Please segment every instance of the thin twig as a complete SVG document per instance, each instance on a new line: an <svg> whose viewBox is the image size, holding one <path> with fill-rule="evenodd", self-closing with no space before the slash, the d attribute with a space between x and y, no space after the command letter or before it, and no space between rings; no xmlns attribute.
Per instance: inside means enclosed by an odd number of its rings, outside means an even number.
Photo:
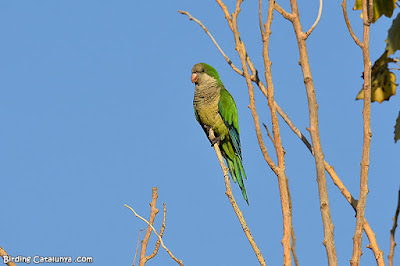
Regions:
<svg viewBox="0 0 400 266"><path fill-rule="evenodd" d="M129 206L125 204L124 205L124 206L131 210L135 215L137 217L147 223L151 228L156 235L157 235L162 247L164 248L171 257L174 260L181 266L183 266L183 262L175 257L169 249L165 246L163 241L160 235L150 223L145 219L136 213L134 209Z"/></svg>
<svg viewBox="0 0 400 266"><path fill-rule="evenodd" d="M389 266L393 266L394 250L396 245L395 238L395 232L397 227L397 223L400 210L400 190L399 188L398 196L398 200L397 207L395 212L395 216L393 218L393 225L391 230L390 231L390 254L388 255L389 265Z"/></svg>
<svg viewBox="0 0 400 266"><path fill-rule="evenodd" d="M294 229L292 225L292 233L291 231L292 237L292 245L291 249L292 251L294 261L296 266L300 265L299 264L295 249L296 239L294 232Z"/></svg>
<svg viewBox="0 0 400 266"><path fill-rule="evenodd" d="M306 33L306 38L308 37L317 25L320 19L322 11L323 1L324 0L320 0L319 11L318 10L318 15L316 20L312 26Z"/></svg>
<svg viewBox="0 0 400 266"><path fill-rule="evenodd" d="M140 229L138 237L136 250L133 262L133 266L135 265L135 263L138 252L140 240L140 236L141 232L145 229Z"/></svg>
<svg viewBox="0 0 400 266"><path fill-rule="evenodd" d="M0 255L3 259L3 261L5 257L9 257L9 256L5 250L0 246ZM15 263L11 261L6 263L8 266L17 266L16 263Z"/></svg>
<svg viewBox="0 0 400 266"><path fill-rule="evenodd" d="M218 142L213 145L217 156L223 173L225 182L226 190L225 194L226 194L238 218L243 230L255 253L260 264L261 265L265 266L266 264L262 254L255 242L255 241L245 220L242 213L237 204L232 192L230 183L230 179L228 169L225 164L219 147ZM209 139L214 139L215 137L214 133L211 128L209 131Z"/></svg>
<svg viewBox="0 0 400 266"><path fill-rule="evenodd" d="M268 129L268 128L265 123L263 123L265 130L266 128L267 134L269 137L272 143L275 145L275 142Z"/></svg>
<svg viewBox="0 0 400 266"><path fill-rule="evenodd" d="M163 216L163 220L162 225L160 231L160 235L162 239L165 230L166 214L166 205L167 204L163 203L163 209L164 207ZM158 239L156 243L155 248L152 254L146 257L146 261L150 260L151 259L156 256L157 253L159 249L160 245L160 240Z"/></svg>
<svg viewBox="0 0 400 266"><path fill-rule="evenodd" d="M361 48L364 46L355 34L352 29L351 24L348 17L347 10L347 0L343 0L342 4L341 4L343 11L345 21L350 34L357 45Z"/></svg>
<svg viewBox="0 0 400 266"><path fill-rule="evenodd" d="M192 16L186 11L178 10L178 12L189 17L189 19L194 21L199 24L202 28L207 34L211 39L220 52L224 57L228 63L234 70L240 74L241 73L243 73L237 68L229 58L223 51L218 44L212 35L206 27L197 19Z"/></svg>

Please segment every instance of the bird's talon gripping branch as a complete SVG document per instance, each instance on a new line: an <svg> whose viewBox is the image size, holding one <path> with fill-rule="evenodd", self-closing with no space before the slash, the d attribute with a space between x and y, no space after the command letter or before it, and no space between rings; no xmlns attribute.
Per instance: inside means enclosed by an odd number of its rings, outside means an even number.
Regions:
<svg viewBox="0 0 400 266"><path fill-rule="evenodd" d="M211 145L212 148L215 144L218 144L219 146L221 139L221 137L215 137L212 139L210 139Z"/></svg>

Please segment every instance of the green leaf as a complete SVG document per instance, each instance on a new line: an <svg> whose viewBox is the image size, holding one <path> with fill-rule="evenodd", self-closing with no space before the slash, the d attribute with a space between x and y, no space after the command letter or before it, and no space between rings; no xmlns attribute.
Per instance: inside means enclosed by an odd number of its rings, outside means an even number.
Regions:
<svg viewBox="0 0 400 266"><path fill-rule="evenodd" d="M388 57L388 53L386 50L381 57L375 62L372 68L371 79L372 79L371 96L371 101L373 102L377 101L377 102L381 103L386 100L388 101L391 96L396 94L396 90L397 84L395 83L396 77L394 73L389 70L388 65L389 62L394 62L394 60ZM364 89L363 87L357 96L355 100L364 99Z"/></svg>
<svg viewBox="0 0 400 266"><path fill-rule="evenodd" d="M396 121L395 129L394 133L395 135L394 140L395 138L395 144L400 138L400 113L399 111L399 115Z"/></svg>
<svg viewBox="0 0 400 266"><path fill-rule="evenodd" d="M400 14L399 12L397 16L393 21L393 23L388 32L388 37L386 40L387 45L386 50L388 51L388 55L394 54L397 50L400 50Z"/></svg>
<svg viewBox="0 0 400 266"><path fill-rule="evenodd" d="M397 0L374 0L373 3L373 18L372 23L376 22L383 14L387 17L391 17L393 13L394 7L395 9ZM356 0L355 3L354 10L362 10L362 0ZM361 16L362 18L362 13Z"/></svg>

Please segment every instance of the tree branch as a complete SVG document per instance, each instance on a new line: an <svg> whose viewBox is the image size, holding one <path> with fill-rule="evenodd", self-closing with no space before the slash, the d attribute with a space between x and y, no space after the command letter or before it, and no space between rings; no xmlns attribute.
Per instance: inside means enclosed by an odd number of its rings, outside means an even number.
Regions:
<svg viewBox="0 0 400 266"><path fill-rule="evenodd" d="M166 214L166 205L167 204L163 203L163 209L164 207L163 216L163 220L162 225L160 231L160 236L162 239L165 230ZM155 257L158 252L160 245L160 240L158 239L156 243L155 248L152 254L146 257L145 260L147 261Z"/></svg>
<svg viewBox="0 0 400 266"><path fill-rule="evenodd" d="M322 11L323 1L324 0L320 0L319 11L318 10L318 15L316 20L312 26L306 33L306 38L308 38L308 37L315 28L317 25L320 19Z"/></svg>
<svg viewBox="0 0 400 266"><path fill-rule="evenodd" d="M292 258L291 257L291 252L295 250L291 244L292 236L294 232L292 224L292 216L291 205L292 205L289 192L288 181L285 172L285 164L284 151L282 146L279 123L276 108L274 97L274 86L272 80L272 73L271 66L272 64L269 57L269 43L271 32L271 26L273 18L273 12L275 8L274 1L269 1L269 5L266 24L265 22L263 31L261 28L261 34L263 45L263 54L265 70L265 78L267 85L267 98L271 116L273 130L272 131L274 136L273 141L278 162L279 172L275 172L278 178L278 182L282 207L283 223L283 235L282 242L284 254L283 261L283 265L291 265ZM254 95L253 88L249 88L250 104L252 111L256 112L255 107ZM259 14L260 18L259 19L261 24L262 18L262 13L260 9ZM261 0L258 7L261 8Z"/></svg>
<svg viewBox="0 0 400 266"><path fill-rule="evenodd" d="M293 21L294 17L293 14L290 13L286 11L281 7L280 6L276 1L274 4L275 11L276 9L278 12L279 13L285 18L290 21Z"/></svg>
<svg viewBox="0 0 400 266"><path fill-rule="evenodd" d="M393 266L393 264L394 250L396 245L395 240L395 232L397 227L397 223L400 210L400 190L399 188L398 196L398 200L397 207L395 212L395 216L393 218L393 225L391 230L390 231L390 254L388 255L389 265L389 266Z"/></svg>
<svg viewBox="0 0 400 266"><path fill-rule="evenodd" d="M3 261L5 256L9 256L5 250L0 246L0 255L3 259ZM11 261L7 263L5 263L9 266L17 266L16 263L15 263Z"/></svg>
<svg viewBox="0 0 400 266"><path fill-rule="evenodd" d="M371 130L371 64L369 50L369 42L370 26L372 17L368 13L368 2L372 3L373 0L362 0L363 10L363 46L362 46L364 66L364 95L363 118L363 132L364 130L363 148L361 164L360 189L360 194L357 206L357 218L355 231L353 239L353 254L350 262L352 266L358 266L360 261L361 253L362 237L366 202L368 191L368 176L370 152L370 146L372 134Z"/></svg>
<svg viewBox="0 0 400 266"><path fill-rule="evenodd" d="M302 32L298 9L296 0L290 0L292 11L294 18L292 21L293 26L297 40L300 54L300 64L302 69L304 81L306 89L309 111L310 127L309 129L311 136L314 152L317 175L317 179L320 202L320 207L324 230L324 239L323 244L325 245L328 258L329 265L337 265L337 258L333 232L334 228L331 217L325 172L324 157L322 150L319 133L318 118L318 106L316 98L314 84L312 78L305 39L306 39L305 34Z"/></svg>
<svg viewBox="0 0 400 266"><path fill-rule="evenodd" d="M232 193L229 174L228 169L225 164L219 147L217 142L213 146L215 150L217 156L223 173L225 182L226 190L225 194L226 194L238 218L244 232L253 249L260 264L260 265L266 266L265 260L261 252L256 244L248 226L247 225L242 213L237 204ZM214 139L215 137L214 133L211 128L209 131L209 139Z"/></svg>
<svg viewBox="0 0 400 266"><path fill-rule="evenodd" d="M343 0L342 4L341 4L343 11L345 21L350 34L357 45L361 48L363 47L363 45L360 41L355 34L352 29L351 24L348 18L347 9L347 0Z"/></svg>
<svg viewBox="0 0 400 266"><path fill-rule="evenodd" d="M189 19L194 21L199 24L202 28L207 34L210 37L214 44L218 49L228 63L235 71L241 75L243 75L243 72L235 66L231 60L229 58L223 51L218 44L212 35L206 27L198 20L192 16L186 11L178 10L178 12L189 17Z"/></svg>
<svg viewBox="0 0 400 266"><path fill-rule="evenodd" d="M140 240L140 238L141 232L145 229L140 229L138 237L136 250L133 262L133 266L135 265L135 263L138 252Z"/></svg>
<svg viewBox="0 0 400 266"><path fill-rule="evenodd" d="M181 266L183 266L183 262L175 257L169 249L165 246L161 236L155 229L152 224L142 217L136 213L134 209L131 207L125 204L124 205L124 206L131 210L135 215L137 217L143 221L148 224L148 225L151 229L157 236L159 241L160 241L161 245L167 252L171 257L174 260ZM153 188L153 197L152 203L154 200L154 198L157 198L157 187ZM163 222L164 228L165 226L165 222L164 224L165 219L166 218L164 218ZM165 209L164 210L164 217L165 217ZM155 196L154 194L155 192ZM164 207L165 208L165 204Z"/></svg>
<svg viewBox="0 0 400 266"><path fill-rule="evenodd" d="M151 210L150 218L149 221L149 225L146 231L146 233L144 239L142 240L140 256L139 262L139 266L144 266L147 261L146 258L146 251L148 243L151 233L151 227L149 226L153 226L154 222L156 216L159 211L156 207L156 203L158 196L157 191L157 187L153 187L152 192L152 200L150 204Z"/></svg>

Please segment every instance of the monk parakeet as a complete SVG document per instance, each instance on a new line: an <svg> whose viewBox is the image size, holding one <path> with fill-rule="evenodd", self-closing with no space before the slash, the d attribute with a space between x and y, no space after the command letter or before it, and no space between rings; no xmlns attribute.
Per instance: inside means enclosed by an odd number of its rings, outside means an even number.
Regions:
<svg viewBox="0 0 400 266"><path fill-rule="evenodd" d="M239 131L238 117L236 105L234 100L230 93L226 90L216 70L208 64L202 63L197 63L192 69L191 81L195 84L195 90L193 103L196 119L202 127L208 138L210 129L214 131L215 138L210 140L212 145L218 143L223 156L228 164L229 170L234 182L237 182L242 192L244 198L248 205L248 200L243 180L243 177L247 179L242 163L242 158Z"/></svg>

